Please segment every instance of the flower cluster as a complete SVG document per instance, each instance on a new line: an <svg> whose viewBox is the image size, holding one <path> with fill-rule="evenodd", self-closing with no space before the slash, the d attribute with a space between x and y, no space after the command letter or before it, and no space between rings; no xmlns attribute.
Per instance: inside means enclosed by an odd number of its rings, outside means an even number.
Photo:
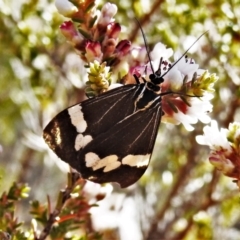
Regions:
<svg viewBox="0 0 240 240"><path fill-rule="evenodd" d="M117 7L115 4L107 3L103 6L101 11L97 10L95 4L95 0L89 0L81 1L75 0L71 1L65 0L56 0L56 7L61 14L72 19L72 21L65 21L60 27L61 32L74 47L82 59L82 60L86 62L88 68L93 61L95 65L113 67L117 66L121 61L125 55L127 55L130 49L131 45L130 41L126 40L117 41L121 30L120 24L115 22L114 16L117 12ZM98 79L91 91L93 95L97 95L106 90L110 85L106 86L106 82L109 82L109 79L104 79L101 71L101 78L104 82L104 84L100 83ZM90 66L89 77L93 74L96 75L96 71L92 72ZM93 84L91 80L89 81Z"/></svg>
<svg viewBox="0 0 240 240"><path fill-rule="evenodd" d="M236 182L240 188L240 122L235 122L230 124L228 129L221 128L219 131L217 121L211 121L211 126L205 126L203 132L204 130L204 135L196 137L197 142L200 144L209 146L211 150L209 158L210 162L220 171L225 175L236 179Z"/></svg>
<svg viewBox="0 0 240 240"><path fill-rule="evenodd" d="M107 3L102 7L101 11L97 10L94 0L87 0L83 1L73 0L70 2L67 0L56 0L56 5L60 13L72 19L63 23L60 28L63 34L78 52L83 61L87 62L88 72L88 78L86 92L88 96L95 96L114 87L111 84L114 77L124 84L136 83L134 76L143 81L149 81L148 76L153 73L160 75L165 79L161 85L162 105L164 115L162 120L176 124L183 123L187 130L193 130L192 124L200 120L205 123L209 123L210 119L206 114L213 109L210 101L213 97L213 85L218 80L217 76L199 68L199 65L185 55L178 57L174 54L174 61L170 62L169 58L173 56L173 50L168 48L161 43L157 43L150 54L151 61L148 57L146 47L131 47L131 43L127 40L119 40L119 36L121 29L120 23L115 22L114 16L117 12L117 8L115 4Z"/></svg>

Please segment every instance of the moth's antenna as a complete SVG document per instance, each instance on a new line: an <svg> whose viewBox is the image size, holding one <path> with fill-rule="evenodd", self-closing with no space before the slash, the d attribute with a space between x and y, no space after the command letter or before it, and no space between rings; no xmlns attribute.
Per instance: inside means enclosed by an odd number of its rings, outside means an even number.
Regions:
<svg viewBox="0 0 240 240"><path fill-rule="evenodd" d="M147 55L149 59L150 66L152 71L153 74L154 72L154 70L151 62L150 53L149 53L147 41L144 33L140 23L138 19L136 17L135 20L136 20L138 24L144 40L145 48L146 46Z"/></svg>
<svg viewBox="0 0 240 240"><path fill-rule="evenodd" d="M177 64L185 55L198 41L201 37L207 33L209 31L206 31L200 35L191 45L182 55L170 68L169 70L168 68L168 71L164 73L161 77L163 77Z"/></svg>

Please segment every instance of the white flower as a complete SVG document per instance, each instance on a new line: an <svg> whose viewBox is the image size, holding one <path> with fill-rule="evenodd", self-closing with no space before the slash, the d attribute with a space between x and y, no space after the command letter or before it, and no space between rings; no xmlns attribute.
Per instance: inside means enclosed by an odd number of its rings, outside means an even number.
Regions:
<svg viewBox="0 0 240 240"><path fill-rule="evenodd" d="M170 48L166 48L166 46L160 42L158 42L154 47L152 51L150 52L150 56L154 70L155 71L157 71L159 67L159 64L162 57L162 62L164 61L168 61L168 60L173 54L173 50ZM161 69L161 72L162 74L167 70ZM164 68L164 65L163 66Z"/></svg>
<svg viewBox="0 0 240 240"><path fill-rule="evenodd" d="M55 3L55 5L59 13L66 17L70 17L75 13L78 11L77 7L73 5L70 1L66 0L56 0Z"/></svg>
<svg viewBox="0 0 240 240"><path fill-rule="evenodd" d="M132 48L128 57L128 60L131 65L132 61L140 62L141 63L145 61L146 57L147 54L146 49L145 47L138 47L136 46L132 47Z"/></svg>
<svg viewBox="0 0 240 240"><path fill-rule="evenodd" d="M116 5L111 3L107 2L102 8L100 16L98 22L98 24L105 26L111 22L115 21L114 20L113 17L117 12L118 9Z"/></svg>
<svg viewBox="0 0 240 240"><path fill-rule="evenodd" d="M139 65L135 66L134 63L140 63L140 64L144 62L146 58L146 49L145 47L139 48L141 47L136 47L132 48L130 58L129 56L129 61L132 66L134 66L132 72L137 72L143 77L147 79L145 80L149 80L149 75L153 73L152 68L153 67L154 72L159 71L157 72L162 74L161 75L167 71L171 63L168 59L173 55L173 50L170 48L166 48L166 46L160 42L154 46L154 47L150 54L151 61L144 65ZM160 63L161 60L161 65Z"/></svg>
<svg viewBox="0 0 240 240"><path fill-rule="evenodd" d="M200 98L194 97L190 99L191 108L190 106L187 111L187 115L189 115L198 119L202 122L204 123L208 123L212 120L211 119L208 115L209 112L212 112L212 109L213 107L210 101L213 97L213 95L211 94L205 94L204 96Z"/></svg>
<svg viewBox="0 0 240 240"><path fill-rule="evenodd" d="M213 120L211 122L211 126L205 126L203 130L204 134L205 135L200 136L196 136L196 140L199 144L203 145L207 145L209 146L211 150L216 151L224 149L225 150L226 150L229 154L232 150L231 146L227 138L228 130L228 129L221 128L219 132L217 121Z"/></svg>
<svg viewBox="0 0 240 240"><path fill-rule="evenodd" d="M176 60L172 63L168 60L173 54L173 50L170 48L165 48L167 47L163 44L159 42L154 47L151 53L150 54L151 59L151 63L155 72L160 70L161 75L163 76L164 80L165 83L170 85L171 86L171 90L175 91L179 90L182 86L183 84L183 80L188 80L185 82L191 81L196 72L197 76L202 75L205 71L206 70L199 69L199 65L195 63L196 62L192 59L187 58L187 56L182 56L178 54L174 54L174 59ZM162 61L161 64L161 69L159 69L160 61Z"/></svg>
<svg viewBox="0 0 240 240"><path fill-rule="evenodd" d="M199 65L194 63L194 62L189 61L184 57L183 56L180 60L176 60L172 65L174 65L166 74L164 77L165 83L169 83L171 87L172 90L175 91L179 90L182 86L184 78L186 78L187 82L191 80L192 80L194 72L195 74L196 72L198 76L203 74L204 72L204 70L202 70L198 69Z"/></svg>
<svg viewBox="0 0 240 240"><path fill-rule="evenodd" d="M239 134L240 124L236 122L229 125L229 129L223 129L225 128L218 129L218 125L216 121L211 121L211 126L205 126L203 132L204 130L204 136L196 136L196 140L199 144L208 145L211 150L209 160L211 163L213 165L225 175L236 179L236 183L240 188L240 170L239 165L240 167L239 140Z"/></svg>

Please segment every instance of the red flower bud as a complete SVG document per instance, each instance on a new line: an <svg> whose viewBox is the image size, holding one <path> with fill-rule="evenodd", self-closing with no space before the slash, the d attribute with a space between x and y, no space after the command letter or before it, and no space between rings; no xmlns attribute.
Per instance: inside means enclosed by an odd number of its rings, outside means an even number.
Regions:
<svg viewBox="0 0 240 240"><path fill-rule="evenodd" d="M112 55L114 53L116 45L117 45L117 41L115 39L111 38L109 39L105 42L103 47L104 57L108 57Z"/></svg>
<svg viewBox="0 0 240 240"><path fill-rule="evenodd" d="M101 48L101 44L98 42L96 42L88 41L86 44L85 48L86 52L85 57L87 58L88 62L93 62L95 60L101 61L102 53Z"/></svg>
<svg viewBox="0 0 240 240"><path fill-rule="evenodd" d="M119 57L124 56L128 53L129 53L129 51L131 47L131 42L127 40L123 40L121 41L120 41L116 47L116 50L115 51Z"/></svg>
<svg viewBox="0 0 240 240"><path fill-rule="evenodd" d="M112 38L117 39L119 35L119 34L121 31L121 27L119 23L111 22L113 23L108 24L106 34L108 38Z"/></svg>
<svg viewBox="0 0 240 240"><path fill-rule="evenodd" d="M79 43L83 41L83 39L82 35L78 32L73 23L74 22L68 21L64 22L60 27L60 29L62 33L66 38L68 40L74 44L75 46L78 42Z"/></svg>

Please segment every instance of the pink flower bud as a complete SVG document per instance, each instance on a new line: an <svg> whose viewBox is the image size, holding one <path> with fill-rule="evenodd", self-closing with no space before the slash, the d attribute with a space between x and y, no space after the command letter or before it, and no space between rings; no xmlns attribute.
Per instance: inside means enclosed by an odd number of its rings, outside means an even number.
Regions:
<svg viewBox="0 0 240 240"><path fill-rule="evenodd" d="M109 57L114 53L116 45L117 45L117 41L113 38L108 39L106 42L104 42L103 50L104 54L104 57Z"/></svg>
<svg viewBox="0 0 240 240"><path fill-rule="evenodd" d="M77 30L74 25L73 22L69 21L67 21L63 23L60 27L60 29L62 33L66 38L68 40L74 44L75 45L83 41L83 37L81 35Z"/></svg>
<svg viewBox="0 0 240 240"><path fill-rule="evenodd" d="M129 53L131 46L131 42L127 40L123 40L121 41L120 41L116 47L116 50L115 51L119 57L124 56Z"/></svg>
<svg viewBox="0 0 240 240"><path fill-rule="evenodd" d="M209 160L211 163L213 165L220 171L224 174L231 177L235 177L234 174L235 167L233 163L230 159L228 159L226 155L226 151L222 150L218 151L213 151L210 156L209 159Z"/></svg>
<svg viewBox="0 0 240 240"><path fill-rule="evenodd" d="M121 27L119 23L115 23L113 22L109 24L108 23L106 35L109 37L107 38L112 38L117 39L119 35L119 34L121 31Z"/></svg>
<svg viewBox="0 0 240 240"><path fill-rule="evenodd" d="M102 56L101 45L99 42L96 42L88 41L86 44L85 48L86 52L85 57L87 58L88 62L93 62L95 60L101 61Z"/></svg>

